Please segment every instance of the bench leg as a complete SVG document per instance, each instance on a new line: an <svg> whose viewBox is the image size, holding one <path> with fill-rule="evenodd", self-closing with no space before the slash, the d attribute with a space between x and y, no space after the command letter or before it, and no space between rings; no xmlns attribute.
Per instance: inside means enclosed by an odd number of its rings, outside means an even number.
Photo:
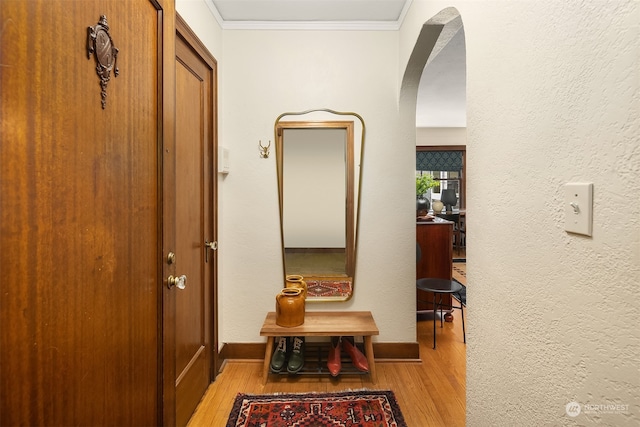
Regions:
<svg viewBox="0 0 640 427"><path fill-rule="evenodd" d="M369 369L370 377L373 384L377 383L377 375L374 355L372 341L371 336L364 336L364 343Z"/></svg>
<svg viewBox="0 0 640 427"><path fill-rule="evenodd" d="M263 366L263 385L266 384L268 377L270 368L270 364L271 354L273 349L273 345L274 337L267 336L267 341L266 345L265 356Z"/></svg>

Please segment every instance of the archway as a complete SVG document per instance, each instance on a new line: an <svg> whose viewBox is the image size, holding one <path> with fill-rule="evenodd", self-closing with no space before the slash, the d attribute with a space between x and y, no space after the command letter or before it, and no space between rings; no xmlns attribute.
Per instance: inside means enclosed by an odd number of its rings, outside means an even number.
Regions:
<svg viewBox="0 0 640 427"><path fill-rule="evenodd" d="M443 10L424 23L408 61L402 82L399 103L400 118L402 131L414 136L406 140L414 141L411 147L402 147L402 150L416 150L416 145L430 145L429 149L420 151L438 151L438 154L458 152L463 160L466 156L466 51L462 19L457 9L452 7ZM464 166L452 173L447 169L429 169L429 171L438 171L441 186L446 186L454 181L458 198L459 208L465 208L462 196L466 192ZM452 269L454 278L466 282L466 264L454 264L451 258L444 267L439 261L436 271L418 263L418 270L434 272L429 277L451 278ZM463 247L461 236L466 237L466 227L463 229L465 210L461 209L447 220L456 217L453 238L458 250ZM442 126L448 139L431 138L428 142L420 141L424 134L419 131L426 121L426 126ZM457 261L466 261L466 255L461 256L458 251ZM445 132L448 126L451 130L457 126L460 132ZM430 105L425 106L425 98ZM448 114L442 115L442 110ZM464 159L460 164L464 165Z"/></svg>

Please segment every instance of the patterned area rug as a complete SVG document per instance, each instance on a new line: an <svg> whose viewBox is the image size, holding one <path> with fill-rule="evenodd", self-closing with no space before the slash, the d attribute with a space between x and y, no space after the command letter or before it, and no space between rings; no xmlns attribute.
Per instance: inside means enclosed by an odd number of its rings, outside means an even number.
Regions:
<svg viewBox="0 0 640 427"><path fill-rule="evenodd" d="M362 390L331 393L313 393L262 395L238 394L235 401L227 423L227 427L329 427L406 427L403 416L392 391L372 390Z"/></svg>
<svg viewBox="0 0 640 427"><path fill-rule="evenodd" d="M464 305L465 307L467 306L466 297L466 286L461 283L462 287L462 289L460 292L452 294L454 298ZM460 283L459 280L458 283Z"/></svg>
<svg viewBox="0 0 640 427"><path fill-rule="evenodd" d="M453 272L458 275L464 278L466 278L466 269L463 269L458 266L454 264L453 267Z"/></svg>
<svg viewBox="0 0 640 427"><path fill-rule="evenodd" d="M352 283L348 280L324 280L306 279L308 296L315 297L348 297L352 291Z"/></svg>
<svg viewBox="0 0 640 427"><path fill-rule="evenodd" d="M466 259L462 259L460 260L454 260L452 273L453 279L459 283L463 286L463 290L461 292L453 294L454 297L466 307L466 287L467 283L466 276Z"/></svg>
<svg viewBox="0 0 640 427"><path fill-rule="evenodd" d="M453 263L452 274L453 278L457 281L466 286L466 259L458 260L454 259Z"/></svg>

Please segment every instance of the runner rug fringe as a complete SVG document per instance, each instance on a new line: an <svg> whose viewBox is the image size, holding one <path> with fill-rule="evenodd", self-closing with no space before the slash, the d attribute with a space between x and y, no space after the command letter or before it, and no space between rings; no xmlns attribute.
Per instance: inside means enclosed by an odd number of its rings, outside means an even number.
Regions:
<svg viewBox="0 0 640 427"><path fill-rule="evenodd" d="M400 409L393 392L389 390L354 390L348 391L328 393L297 393L257 395L239 393L236 398L227 423L226 427L289 427L293 426L308 427L340 426L345 427L407 427Z"/></svg>

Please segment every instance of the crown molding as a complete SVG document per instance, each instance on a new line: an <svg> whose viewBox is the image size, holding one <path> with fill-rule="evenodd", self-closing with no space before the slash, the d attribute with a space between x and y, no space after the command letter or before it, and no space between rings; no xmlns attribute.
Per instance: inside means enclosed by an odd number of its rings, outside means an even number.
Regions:
<svg viewBox="0 0 640 427"><path fill-rule="evenodd" d="M287 30L310 31L394 31L399 30L399 24L395 21L224 21L220 26L225 30Z"/></svg>

